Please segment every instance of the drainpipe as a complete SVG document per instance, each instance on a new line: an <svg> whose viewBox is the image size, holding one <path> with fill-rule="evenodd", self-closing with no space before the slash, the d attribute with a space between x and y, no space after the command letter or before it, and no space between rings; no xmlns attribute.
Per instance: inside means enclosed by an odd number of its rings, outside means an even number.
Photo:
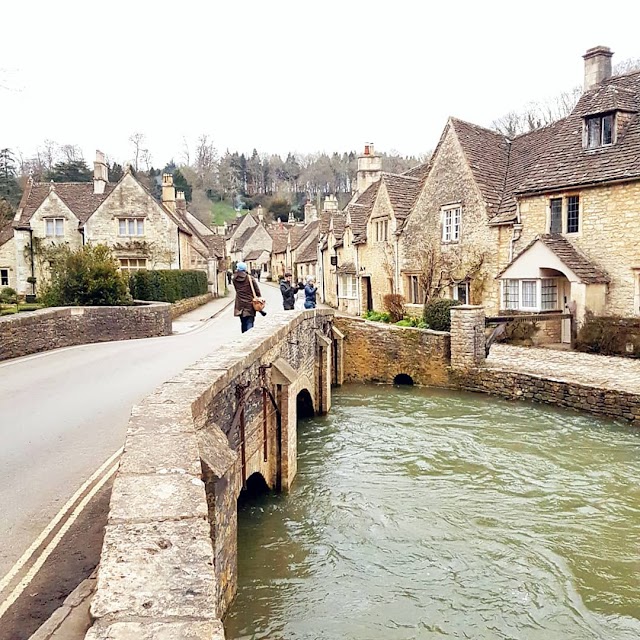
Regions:
<svg viewBox="0 0 640 640"><path fill-rule="evenodd" d="M509 258L508 263L512 262L514 255L514 246L515 242L519 240L521 236L523 226L519 223L514 223L512 230L512 236L510 242L509 254Z"/></svg>
<svg viewBox="0 0 640 640"><path fill-rule="evenodd" d="M29 231L30 235L30 251L31 273L31 278L35 278L34 252L33 239L33 231L30 227ZM32 291L32 295L36 295L35 283L31 282Z"/></svg>
<svg viewBox="0 0 640 640"><path fill-rule="evenodd" d="M400 237L398 233L396 233L395 246L395 293L398 294L400 293L400 279L399 258L399 237Z"/></svg>
<svg viewBox="0 0 640 640"><path fill-rule="evenodd" d="M355 264L356 276L357 304L357 315L360 316L362 315L362 309L361 282L358 256L359 258L359 246L355 244Z"/></svg>

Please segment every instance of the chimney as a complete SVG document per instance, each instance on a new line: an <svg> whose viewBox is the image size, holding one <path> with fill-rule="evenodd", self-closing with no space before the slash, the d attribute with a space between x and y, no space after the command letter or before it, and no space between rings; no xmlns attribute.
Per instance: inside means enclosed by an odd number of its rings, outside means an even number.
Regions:
<svg viewBox="0 0 640 640"><path fill-rule="evenodd" d="M258 205L257 210L257 216L259 221L262 222L264 221L264 213L262 205Z"/></svg>
<svg viewBox="0 0 640 640"><path fill-rule="evenodd" d="M325 198L323 206L323 212L327 212L338 211L338 202L337 198L334 194L330 194Z"/></svg>
<svg viewBox="0 0 640 640"><path fill-rule="evenodd" d="M295 223L295 219L293 211L291 211L289 212L288 223L291 224Z"/></svg>
<svg viewBox="0 0 640 640"><path fill-rule="evenodd" d="M103 152L96 150L96 158L94 162L94 194L104 194L105 188L108 181L108 169L106 163L105 156Z"/></svg>
<svg viewBox="0 0 640 640"><path fill-rule="evenodd" d="M614 53L607 47L601 46L597 46L587 50L583 57L585 62L584 73L584 92L588 91L600 84L612 75L612 68L611 59Z"/></svg>
<svg viewBox="0 0 640 640"><path fill-rule="evenodd" d="M176 196L175 203L177 211L182 213L186 213L187 209L185 195L183 191L177 191Z"/></svg>
<svg viewBox="0 0 640 640"><path fill-rule="evenodd" d="M372 184L380 180L382 171L382 158L375 154L373 143L367 143L364 149L364 153L358 157L357 181L356 190L357 195L361 194Z"/></svg>
<svg viewBox="0 0 640 640"><path fill-rule="evenodd" d="M176 212L176 198L175 189L173 185L173 176L170 174L163 174L162 179L162 204L172 212Z"/></svg>
<svg viewBox="0 0 640 640"><path fill-rule="evenodd" d="M304 211L304 223L307 224L313 221L317 220L317 207L309 201L305 204Z"/></svg>

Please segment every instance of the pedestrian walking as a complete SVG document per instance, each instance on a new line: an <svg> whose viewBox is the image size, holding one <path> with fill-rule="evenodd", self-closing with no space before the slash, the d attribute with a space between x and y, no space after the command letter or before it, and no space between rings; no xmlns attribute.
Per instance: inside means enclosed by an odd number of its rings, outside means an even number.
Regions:
<svg viewBox="0 0 640 640"><path fill-rule="evenodd" d="M236 271L233 277L233 283L236 293L234 309L234 316L240 317L241 325L241 332L243 333L253 328L255 319L256 311L254 307L254 298L262 296L258 284L254 279L247 271L247 265L243 262L239 262L236 266ZM266 315L262 310L261 314Z"/></svg>
<svg viewBox="0 0 640 640"><path fill-rule="evenodd" d="M283 300L283 306L284 310L294 310L295 298L298 286L292 284L292 274L288 270L284 275L279 284Z"/></svg>
<svg viewBox="0 0 640 640"><path fill-rule="evenodd" d="M316 300L317 288L315 285L315 278L310 275L307 278L306 284L304 288L305 296L305 300L304 305L305 309L309 309L316 308Z"/></svg>

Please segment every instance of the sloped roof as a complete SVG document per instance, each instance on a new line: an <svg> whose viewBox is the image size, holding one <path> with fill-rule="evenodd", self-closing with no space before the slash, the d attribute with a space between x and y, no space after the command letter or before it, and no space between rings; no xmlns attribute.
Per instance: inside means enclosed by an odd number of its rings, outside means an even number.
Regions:
<svg viewBox="0 0 640 640"><path fill-rule="evenodd" d="M404 172L402 175L408 177L413 177L422 180L427 177L431 167L431 163L426 162L410 169Z"/></svg>
<svg viewBox="0 0 640 640"><path fill-rule="evenodd" d="M345 212L348 212L350 217L354 243L361 243L366 241L367 222L375 204L380 187L381 181L379 180L366 187L368 188L358 197L356 201L351 203L346 207Z"/></svg>
<svg viewBox="0 0 640 640"><path fill-rule="evenodd" d="M299 247L302 242L306 236L305 227L296 225L291 227L289 232L290 234L291 247L293 251L294 250Z"/></svg>
<svg viewBox="0 0 640 640"><path fill-rule="evenodd" d="M266 250L262 249L258 249L258 250L251 251L250 253L245 256L244 257L245 260L249 261L256 260L265 253L269 253Z"/></svg>
<svg viewBox="0 0 640 640"><path fill-rule="evenodd" d="M476 183L486 204L489 218L493 217L498 213L502 198L506 177L509 158L510 146L508 139L502 134L452 117L450 120L461 146Z"/></svg>
<svg viewBox="0 0 640 640"><path fill-rule="evenodd" d="M622 81L621 79L612 84L606 83L599 85L593 90L583 95L576 106L574 113L583 116L600 114L617 110L635 112L639 110L639 104L637 92L630 86L625 86L626 82Z"/></svg>
<svg viewBox="0 0 640 640"><path fill-rule="evenodd" d="M79 220L82 226L113 190L116 184L106 184L104 194L94 194L94 185L92 180L91 182L45 183L38 183L34 182L27 185L20 204L21 214L19 219L13 225L20 228L29 226L29 222L34 213L42 204L52 189Z"/></svg>
<svg viewBox="0 0 640 640"><path fill-rule="evenodd" d="M606 272L598 266L583 254L570 242L563 236L559 234L546 234L536 237L498 274L497 279L537 242L541 242L551 250L582 282L587 284L604 283L608 283L610 279Z"/></svg>
<svg viewBox="0 0 640 640"><path fill-rule="evenodd" d="M403 221L408 215L413 207L418 196L423 183L423 178L385 173L382 178L386 186L396 219Z"/></svg>
<svg viewBox="0 0 640 640"><path fill-rule="evenodd" d="M337 267L337 271L338 273L347 274L356 274L356 270L355 266L353 262L345 262Z"/></svg>
<svg viewBox="0 0 640 640"><path fill-rule="evenodd" d="M252 226L244 231L241 236L235 239L234 243L235 243L236 250L242 250L242 249L258 227Z"/></svg>
<svg viewBox="0 0 640 640"><path fill-rule="evenodd" d="M11 220L8 222L0 227L0 246L1 246L11 239L14 235L14 231Z"/></svg>
<svg viewBox="0 0 640 640"><path fill-rule="evenodd" d="M324 235L328 233L331 216L331 212L327 211L323 211L320 215L320 235Z"/></svg>
<svg viewBox="0 0 640 640"><path fill-rule="evenodd" d="M319 228L317 225L316 228L311 231L311 235L306 245L300 254L296 256L296 262L301 263L317 262L317 249L319 234Z"/></svg>
<svg viewBox="0 0 640 640"><path fill-rule="evenodd" d="M204 236L204 241L213 256L219 259L225 258L225 241L223 236L215 234Z"/></svg>
<svg viewBox="0 0 640 640"><path fill-rule="evenodd" d="M268 232L272 238L273 242L272 247L272 254L285 253L287 249L288 241L288 229L283 226L281 227L272 227L268 228Z"/></svg>

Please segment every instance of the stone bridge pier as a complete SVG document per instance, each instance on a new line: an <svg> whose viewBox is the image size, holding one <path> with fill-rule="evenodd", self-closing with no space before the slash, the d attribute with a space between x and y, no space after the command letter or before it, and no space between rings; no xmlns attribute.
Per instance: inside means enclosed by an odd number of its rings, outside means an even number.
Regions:
<svg viewBox="0 0 640 640"><path fill-rule="evenodd" d="M333 328L333 311L318 309L295 313L278 312L223 349L203 359L160 387L133 410L124 452L114 484L94 599L90 610L95 622L86 637L93 640L111 638L172 638L224 639L221 620L237 590L237 499L250 478L258 473L272 490L287 490L294 480L297 468L297 411L324 413L331 407L331 382L341 382L342 334Z"/></svg>

